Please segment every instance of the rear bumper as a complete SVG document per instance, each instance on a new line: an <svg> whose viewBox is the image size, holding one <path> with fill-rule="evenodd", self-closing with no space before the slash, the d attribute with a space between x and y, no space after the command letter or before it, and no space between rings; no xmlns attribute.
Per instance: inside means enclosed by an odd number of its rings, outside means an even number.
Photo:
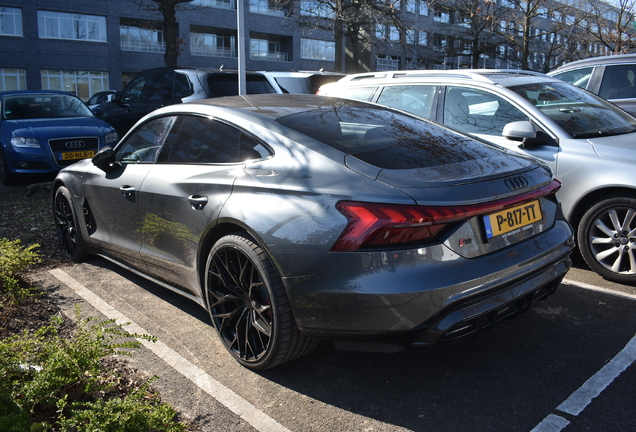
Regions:
<svg viewBox="0 0 636 432"><path fill-rule="evenodd" d="M574 244L570 226L560 219L552 228L529 240L484 256L467 259L451 252L441 244L418 250L361 254L330 254L313 277L286 280L297 323L302 331L311 336L337 341L337 348L370 351L395 352L406 348L428 350L441 340L450 339L472 333L502 319L511 317L528 309L529 304L551 295L571 265L569 256Z"/></svg>

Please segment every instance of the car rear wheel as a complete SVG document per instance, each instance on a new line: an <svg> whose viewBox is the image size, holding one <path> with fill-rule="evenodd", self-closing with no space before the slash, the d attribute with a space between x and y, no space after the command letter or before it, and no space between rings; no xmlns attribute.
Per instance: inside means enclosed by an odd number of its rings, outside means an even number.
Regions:
<svg viewBox="0 0 636 432"><path fill-rule="evenodd" d="M248 368L258 370L270 368L305 354L315 347L316 342L303 336L296 326L289 301L282 282L271 261L263 249L258 246L252 238L243 233L236 233L222 238L215 243L208 256L205 275L205 290L207 306L213 323L225 347L239 363Z"/></svg>
<svg viewBox="0 0 636 432"><path fill-rule="evenodd" d="M0 182L5 185L9 186L17 183L17 176L11 173L8 167L8 162L4 156L3 152L0 148Z"/></svg>
<svg viewBox="0 0 636 432"><path fill-rule="evenodd" d="M578 243L582 256L591 269L595 271L605 278L615 282L627 284L636 284L636 197L615 195L603 199L597 202L586 212L581 220L578 231Z"/></svg>
<svg viewBox="0 0 636 432"><path fill-rule="evenodd" d="M76 262L81 262L87 258L88 254L84 240L80 228L80 221L76 214L70 192L66 187L60 187L55 191L54 202L54 215L56 227L63 251L67 257Z"/></svg>

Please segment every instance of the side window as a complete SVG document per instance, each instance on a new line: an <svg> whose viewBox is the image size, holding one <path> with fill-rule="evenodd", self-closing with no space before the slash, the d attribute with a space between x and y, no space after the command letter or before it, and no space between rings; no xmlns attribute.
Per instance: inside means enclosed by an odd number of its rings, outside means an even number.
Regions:
<svg viewBox="0 0 636 432"><path fill-rule="evenodd" d="M178 119L167 140L158 159L158 163L239 163L239 146L241 133L238 129L220 122L205 117L191 116L183 116Z"/></svg>
<svg viewBox="0 0 636 432"><path fill-rule="evenodd" d="M143 99L143 90L146 83L148 79L148 75L141 75L131 80L122 93L121 100L130 103L141 102Z"/></svg>
<svg viewBox="0 0 636 432"><path fill-rule="evenodd" d="M124 163L155 162L160 149L177 117L172 117L163 117L151 120L138 127L118 149L116 153L116 160Z"/></svg>
<svg viewBox="0 0 636 432"><path fill-rule="evenodd" d="M614 99L631 98L636 97L636 88L634 85L636 69L636 64L627 64L621 65L607 66L604 73L603 78L598 95L606 99Z"/></svg>
<svg viewBox="0 0 636 432"><path fill-rule="evenodd" d="M554 75L554 77L573 85L581 88L586 89L590 79L593 71L593 67L588 67L564 72Z"/></svg>
<svg viewBox="0 0 636 432"><path fill-rule="evenodd" d="M341 88L335 87L333 91L326 95L330 96L334 96L352 99L364 101L369 101L377 87L363 87Z"/></svg>
<svg viewBox="0 0 636 432"><path fill-rule="evenodd" d="M462 132L472 134L481 134L501 136L504 126L511 122L529 120L528 116L509 102L499 96L481 90L459 87L448 86L445 93L444 114L443 123Z"/></svg>
<svg viewBox="0 0 636 432"><path fill-rule="evenodd" d="M377 101L378 103L403 110L422 117L430 119L435 90L436 86L430 85L409 85L407 86L388 86L383 89Z"/></svg>
<svg viewBox="0 0 636 432"><path fill-rule="evenodd" d="M239 161L243 162L244 161L259 159L265 158L270 156L271 152L261 143L255 139L245 133L241 133L240 141L239 156Z"/></svg>
<svg viewBox="0 0 636 432"><path fill-rule="evenodd" d="M174 80L174 72L163 72L161 73L154 73L146 86L144 102L162 104L170 104L172 99Z"/></svg>
<svg viewBox="0 0 636 432"><path fill-rule="evenodd" d="M193 94L193 90L190 82L188 78L185 74L176 73L175 78L175 90L174 95L175 99L179 99L178 103L181 99Z"/></svg>

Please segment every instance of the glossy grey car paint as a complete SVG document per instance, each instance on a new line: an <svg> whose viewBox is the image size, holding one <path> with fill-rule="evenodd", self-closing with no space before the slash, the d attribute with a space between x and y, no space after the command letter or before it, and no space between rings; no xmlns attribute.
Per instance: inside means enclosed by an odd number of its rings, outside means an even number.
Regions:
<svg viewBox="0 0 636 432"><path fill-rule="evenodd" d="M205 270L213 244L237 232L252 238L265 253L282 282L293 313L293 322L302 337L331 339L344 348L391 351L407 348L430 348L442 339L469 333L509 315L526 309L531 303L552 293L570 265L569 254L573 246L571 229L563 217L553 191L558 187L550 171L533 159L507 153L419 119L375 105L318 96L262 95L224 98L163 108L143 118L115 148L115 155L148 126L165 118L194 116L221 122L260 142L260 156L239 163L195 164L129 163L124 162L97 166L87 160L66 169L55 179L54 203L62 236L69 233L59 215L60 189L69 188L75 215L87 214L76 226L88 252L99 254L185 295L208 309ZM348 234L348 219L337 207L348 202L415 208L456 208L474 213L448 225L431 240L393 244L382 247L341 247L343 235ZM391 135L414 127L421 134L414 150L445 162L401 169L381 167L418 162L407 153L400 153L407 162L385 158L383 143L391 143L391 136L379 136L374 152L358 154L320 142L331 130L318 124L325 119L362 117L366 112L374 114L354 125L357 129L378 120L372 116L387 116L386 126L403 125ZM543 218L511 232L485 241L482 215L517 204L532 202L539 201ZM247 361L237 356L246 367L267 368L285 361ZM456 154L437 145L443 139ZM379 152L380 159L375 165L369 162ZM352 130L357 139L366 134ZM343 120L340 128L354 124ZM300 134L303 125L311 128Z"/></svg>

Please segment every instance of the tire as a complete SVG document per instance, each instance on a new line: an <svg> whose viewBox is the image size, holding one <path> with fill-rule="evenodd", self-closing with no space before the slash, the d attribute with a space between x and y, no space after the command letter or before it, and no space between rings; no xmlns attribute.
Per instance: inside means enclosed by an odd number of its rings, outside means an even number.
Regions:
<svg viewBox="0 0 636 432"><path fill-rule="evenodd" d="M70 192L67 188L62 186L56 190L54 198L53 209L55 222L62 249L66 256L75 262L82 262L89 256L86 247L80 227L81 223L75 210Z"/></svg>
<svg viewBox="0 0 636 432"><path fill-rule="evenodd" d="M630 196L611 195L598 201L588 209L582 218L577 231L577 238L580 251L583 258L590 268L608 280L624 284L636 285L636 197Z"/></svg>
<svg viewBox="0 0 636 432"><path fill-rule="evenodd" d="M296 326L287 295L281 279L267 255L255 242L252 238L243 233L236 233L219 239L212 248L208 256L205 273L205 294L207 307L214 326L225 347L239 363L249 369L258 370L268 369L308 353L316 346L317 342L302 335Z"/></svg>
<svg viewBox="0 0 636 432"><path fill-rule="evenodd" d="M8 162L5 157L2 150L0 144L0 182L5 185L8 186L18 183L18 177L14 174L10 172L8 166Z"/></svg>

